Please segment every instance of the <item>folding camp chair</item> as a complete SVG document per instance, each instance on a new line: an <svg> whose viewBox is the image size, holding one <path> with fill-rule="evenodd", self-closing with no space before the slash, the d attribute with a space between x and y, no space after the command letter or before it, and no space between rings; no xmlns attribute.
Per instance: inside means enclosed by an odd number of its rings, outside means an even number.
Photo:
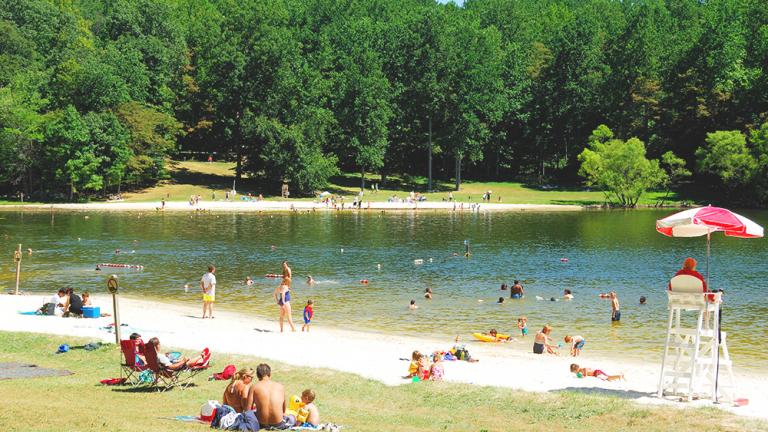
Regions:
<svg viewBox="0 0 768 432"><path fill-rule="evenodd" d="M157 353L151 344L148 350L147 348L144 353L148 369L153 372L153 379L150 385L160 391L165 391L179 384L179 377L183 370L169 370L159 365Z"/></svg>
<svg viewBox="0 0 768 432"><path fill-rule="evenodd" d="M147 366L153 373L154 378L152 384L159 391L165 391L175 386L186 388L191 384L193 379L196 375L210 367L211 353L206 347L201 354L202 358L201 362L193 366L177 370L170 370L160 366L158 362L156 350L150 348L145 351L145 355Z"/></svg>
<svg viewBox="0 0 768 432"><path fill-rule="evenodd" d="M197 364L183 369L178 381L177 385L183 388L186 388L191 385L195 376L202 372L206 370L210 367L211 354L208 348L205 348L201 353L201 361Z"/></svg>
<svg viewBox="0 0 768 432"><path fill-rule="evenodd" d="M141 384L139 377L139 374L146 369L146 366L136 364L135 343L133 340L121 340L120 344L124 359L124 362L121 363L121 369L126 378L125 383L134 386Z"/></svg>

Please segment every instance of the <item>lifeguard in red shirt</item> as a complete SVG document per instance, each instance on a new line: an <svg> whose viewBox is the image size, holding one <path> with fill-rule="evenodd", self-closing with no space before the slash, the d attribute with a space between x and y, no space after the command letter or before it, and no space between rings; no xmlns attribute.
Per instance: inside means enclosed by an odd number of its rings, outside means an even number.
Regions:
<svg viewBox="0 0 768 432"><path fill-rule="evenodd" d="M682 269L677 272L675 276L683 275L687 275L692 276L700 280L702 283L703 292L708 292L707 285L705 278L696 270L697 261L693 258L689 257L684 260L683 264ZM671 281L667 289L672 290Z"/></svg>

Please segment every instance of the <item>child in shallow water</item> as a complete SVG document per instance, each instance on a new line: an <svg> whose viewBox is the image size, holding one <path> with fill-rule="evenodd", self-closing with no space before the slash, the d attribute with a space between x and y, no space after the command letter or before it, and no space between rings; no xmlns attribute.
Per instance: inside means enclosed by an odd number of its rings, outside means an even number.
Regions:
<svg viewBox="0 0 768 432"><path fill-rule="evenodd" d="M527 323L527 318L525 317L521 317L517 319L518 323L518 328L521 332L521 336L527 336L528 332Z"/></svg>
<svg viewBox="0 0 768 432"><path fill-rule="evenodd" d="M570 365L570 372L575 373L578 378L591 377L595 377L602 380L607 381L613 381L621 379L625 379L623 374L615 375L609 375L601 370L599 369L582 368L577 364L574 363Z"/></svg>

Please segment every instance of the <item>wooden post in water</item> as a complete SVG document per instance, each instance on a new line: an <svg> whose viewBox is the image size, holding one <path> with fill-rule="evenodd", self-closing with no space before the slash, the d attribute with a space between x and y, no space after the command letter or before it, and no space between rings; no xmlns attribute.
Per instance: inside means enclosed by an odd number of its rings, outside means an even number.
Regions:
<svg viewBox="0 0 768 432"><path fill-rule="evenodd" d="M14 259L16 266L16 272L15 287L14 294L17 295L19 294L20 277L21 261L22 257L21 256L21 251L22 245L18 243L18 247L14 254Z"/></svg>
<svg viewBox="0 0 768 432"><path fill-rule="evenodd" d="M121 339L121 331L119 313L118 289L119 287L117 277L116 275L111 275L107 282L108 291L112 294L113 302L114 327L116 340L116 343L119 347Z"/></svg>

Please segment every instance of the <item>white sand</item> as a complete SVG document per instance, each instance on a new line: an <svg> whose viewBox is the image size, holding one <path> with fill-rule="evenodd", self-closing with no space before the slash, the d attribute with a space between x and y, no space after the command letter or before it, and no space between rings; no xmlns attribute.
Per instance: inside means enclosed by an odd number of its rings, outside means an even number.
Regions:
<svg viewBox="0 0 768 432"><path fill-rule="evenodd" d="M124 330L123 339L132 331L138 331L145 340L157 335L165 346L182 348L190 355L206 346L216 353L228 353L249 355L299 366L318 367L349 372L390 385L407 384L411 380L403 380L408 364L399 358L409 358L414 348L426 352L449 349L454 341L340 330L314 324L310 333L298 332L279 334L276 321L240 313L217 310L215 319L200 320L201 308L182 305L152 302L120 297L121 322L131 324ZM608 373L624 372L628 381L604 382L595 378L577 379L567 368L574 358L536 355L529 352L532 335L522 342L503 344L485 344L468 340L464 340L472 356L481 360L477 363L445 362L445 379L449 381L541 392L555 392L567 389L612 395L648 404L665 404L676 407L713 406L711 401L702 400L690 403L674 402L657 399L655 394L660 366L659 362L633 363L594 357L587 348L577 362L583 366L601 369ZM112 318L82 319L22 315L17 312L34 310L44 302L44 297L39 295L18 296L0 295L0 330L77 336L115 343L114 335L100 328L112 323ZM749 399L749 405L737 408L724 405L713 405L740 415L768 418L768 376L741 373L736 370L736 397ZM111 299L108 295L95 295L94 302L104 312L112 312ZM301 322L301 311L293 311L296 322Z"/></svg>
<svg viewBox="0 0 768 432"><path fill-rule="evenodd" d="M187 212L199 211L234 212L287 211L294 209L301 211L309 210L326 211L333 211L334 209L324 204L311 201L261 201L257 202L233 201L202 201L196 206L191 206L186 202L170 201L165 204L165 211L174 212L182 211ZM82 211L155 211L159 209L162 204L158 202L119 202L71 204L40 204L8 205L0 206L0 209L19 210L59 210ZM584 207L576 205L546 205L528 204L480 203L479 211L582 211ZM413 203L378 202L370 201L370 210L433 210L454 211L454 203L441 201ZM456 211L473 212L471 204L465 202L462 209L461 203L456 203ZM345 211L352 211L351 202L345 204ZM367 210L369 205L366 200L361 211Z"/></svg>

